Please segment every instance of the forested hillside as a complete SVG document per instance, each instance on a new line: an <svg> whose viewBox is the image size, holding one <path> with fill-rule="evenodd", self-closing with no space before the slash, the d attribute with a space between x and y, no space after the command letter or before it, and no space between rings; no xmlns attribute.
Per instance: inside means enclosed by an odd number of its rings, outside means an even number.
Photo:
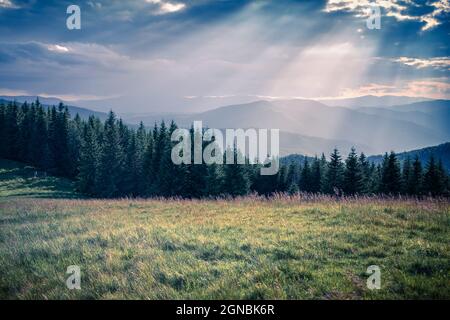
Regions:
<svg viewBox="0 0 450 320"><path fill-rule="evenodd" d="M37 102L19 105L12 103L0 105L0 157L30 164L50 174L75 179L78 191L87 195L104 198L123 197L170 197L177 196L191 198L246 195L252 192L267 195L277 192L299 192L324 193L341 195L368 194L448 195L449 178L441 160L432 157L424 164L419 157L405 160L401 163L395 153L385 154L380 164L370 163L364 154L357 154L353 148L344 160L336 148L327 160L326 156L305 159L301 165L295 162L282 164L278 173L272 176L260 176L260 165L196 165L192 164L174 165L171 160L171 150L175 143L170 141L171 134L178 126L174 123L156 125L148 131L141 122L139 129L129 128L111 112L104 122L92 116L85 120L77 115L71 118L68 108L62 105L48 109Z"/></svg>
<svg viewBox="0 0 450 320"><path fill-rule="evenodd" d="M107 117L107 113L105 113L71 105L65 105L71 114L74 115L78 114L82 119L87 119L91 116L95 116L104 121ZM0 104L4 104L7 105L14 102L20 107L24 103L28 103L26 102L37 100L32 98L34 97L24 96L10 97L4 96L0 96ZM40 104L47 109L52 108L53 105L58 105L60 102L55 98L51 98L47 99L38 97Z"/></svg>
<svg viewBox="0 0 450 320"><path fill-rule="evenodd" d="M404 161L408 159L413 159L417 156L422 163L427 163L430 159L433 155L433 157L441 160L444 168L449 172L450 170L450 142L434 146L425 148L417 150L414 150L406 152L398 153L397 156L400 161ZM368 160L377 164L381 164L383 160L383 155L378 155L376 156L370 156Z"/></svg>

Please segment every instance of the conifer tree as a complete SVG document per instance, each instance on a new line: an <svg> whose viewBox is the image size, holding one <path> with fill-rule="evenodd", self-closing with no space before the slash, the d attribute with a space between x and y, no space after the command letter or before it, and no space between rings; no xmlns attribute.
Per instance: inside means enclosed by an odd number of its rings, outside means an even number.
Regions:
<svg viewBox="0 0 450 320"><path fill-rule="evenodd" d="M286 181L287 185L287 192L292 195L300 191L298 186L299 180L299 170L298 165L294 164L296 163L290 163L288 167L288 172Z"/></svg>
<svg viewBox="0 0 450 320"><path fill-rule="evenodd" d="M70 178L76 177L80 159L80 152L82 140L82 131L83 125L80 116L76 114L75 118L69 122L68 139L68 154L69 152L68 161L69 161L68 168L68 174Z"/></svg>
<svg viewBox="0 0 450 320"><path fill-rule="evenodd" d="M96 184L99 167L100 155L100 147L96 128L93 117L90 117L88 121L84 126L83 139L80 148L80 158L77 179L77 187L80 192L93 196L97 194Z"/></svg>
<svg viewBox="0 0 450 320"><path fill-rule="evenodd" d="M381 178L380 191L385 194L398 195L401 191L401 187L402 183L401 178L401 173L400 166L395 153L391 152L389 155L385 154L383 161L382 168L382 174Z"/></svg>
<svg viewBox="0 0 450 320"><path fill-rule="evenodd" d="M153 166L154 160L153 161L154 153L154 136L157 135L157 129L156 124L151 133L150 131L147 140L146 147L145 149L143 163L143 174L144 180L143 180L145 188L142 192L143 196L149 196L153 194L153 187L155 178L155 174Z"/></svg>
<svg viewBox="0 0 450 320"><path fill-rule="evenodd" d="M57 110L54 106L50 112L50 117L48 125L48 138L50 154L51 154L49 166L50 171L57 175L69 177L73 174L72 159L70 159L69 140L69 123L70 115L68 109L61 103L60 103ZM36 104L36 109L41 110L42 106L37 99Z"/></svg>
<svg viewBox="0 0 450 320"><path fill-rule="evenodd" d="M364 153L361 153L358 160L361 171L362 177L362 186L360 192L362 194L367 194L373 192L373 185L372 187L374 177L373 176L374 167L373 163L372 166L367 159L367 158Z"/></svg>
<svg viewBox="0 0 450 320"><path fill-rule="evenodd" d="M137 196L136 187L135 185L136 181L136 174L138 170L136 159L137 148L136 139L136 134L132 131L127 134L129 141L125 144L126 146L124 157L124 166L120 184L121 184L120 193L125 196L130 197Z"/></svg>
<svg viewBox="0 0 450 320"><path fill-rule="evenodd" d="M117 196L120 192L121 188L120 184L121 180L123 164L123 152L120 139L118 127L115 115L112 111L109 114L104 126L103 139L101 146L101 153L96 184L96 192L100 197L109 198Z"/></svg>
<svg viewBox="0 0 450 320"><path fill-rule="evenodd" d="M4 145L4 153L6 158L14 160L18 160L19 149L19 145L18 143L20 136L18 120L18 116L19 112L18 107L16 102L12 102L7 105L5 112L4 121L5 125L3 131L4 137L5 135L5 140L9 142Z"/></svg>
<svg viewBox="0 0 450 320"><path fill-rule="evenodd" d="M144 168L145 168L145 153L146 147L148 143L148 138L146 130L144 124L141 122L139 127L136 133L136 146L135 161L136 165L135 180L135 188L134 192L138 195L144 195L145 191L146 184Z"/></svg>
<svg viewBox="0 0 450 320"><path fill-rule="evenodd" d="M49 164L49 169L51 173L57 173L58 169L57 170L58 156L59 151L58 148L58 140L59 124L57 112L56 107L52 105L52 107L48 109L47 115L48 123L48 143L50 155Z"/></svg>
<svg viewBox="0 0 450 320"><path fill-rule="evenodd" d="M34 119L34 114L32 117L30 108L27 102L22 104L21 109L21 119L19 123L19 142L18 140L19 148L19 152L18 159L23 162L31 163L32 161L30 153L30 147L31 135L33 131Z"/></svg>
<svg viewBox="0 0 450 320"><path fill-rule="evenodd" d="M307 192L311 192L311 177L310 166L307 158L305 157L303 165L301 171L300 175L299 188L302 191Z"/></svg>
<svg viewBox="0 0 450 320"><path fill-rule="evenodd" d="M442 175L433 155L431 155L427 165L426 171L424 177L424 189L427 194L434 196L440 195L442 192L444 187L443 182Z"/></svg>
<svg viewBox="0 0 450 320"><path fill-rule="evenodd" d="M172 134L177 128L176 124L172 121L165 137L164 146L160 163L159 174L159 185L158 194L165 197L179 196L187 191L183 189L185 178L185 166L181 165L175 165L171 158L171 152L176 143L171 141L170 138ZM204 191L204 185L201 185L197 191L189 193L191 197L200 197ZM206 172L202 179L206 179Z"/></svg>
<svg viewBox="0 0 450 320"><path fill-rule="evenodd" d="M439 159L437 167L438 174L440 178L441 184L441 188L439 194L442 195L448 195L448 183L449 183L448 179L448 175L446 170L443 165L442 160L443 159Z"/></svg>
<svg viewBox="0 0 450 320"><path fill-rule="evenodd" d="M319 160L316 155L313 161L311 168L310 177L310 192L315 193L320 193L322 188L322 175L323 165L321 164L321 160Z"/></svg>
<svg viewBox="0 0 450 320"><path fill-rule="evenodd" d="M223 173L222 166L219 164L213 163L206 166L207 175L206 180L206 186L205 195L208 196L215 197L220 196L223 192L222 187L223 189ZM222 147L216 142L216 138L212 136L212 139L210 143L215 145L214 151L210 156L217 157L221 157L223 160L223 155L221 151L220 151ZM252 171L248 172L249 177L253 175ZM205 141L204 148L208 144ZM255 181L252 178L251 181Z"/></svg>
<svg viewBox="0 0 450 320"><path fill-rule="evenodd" d="M410 177L407 184L407 193L411 195L421 195L423 190L423 182L422 169L422 165L418 156L416 155L414 162L413 161Z"/></svg>
<svg viewBox="0 0 450 320"><path fill-rule="evenodd" d="M220 166L214 163L212 164L207 166L207 171L206 188L205 195L208 196L215 197L220 196L223 192L222 193L223 183L223 174Z"/></svg>
<svg viewBox="0 0 450 320"><path fill-rule="evenodd" d="M363 189L363 175L355 148L352 148L345 162L345 166L343 188L344 192L347 194L353 195L362 193Z"/></svg>
<svg viewBox="0 0 450 320"><path fill-rule="evenodd" d="M207 167L202 158L201 163L195 164L194 161L195 136L201 135L202 133L198 131L196 132L192 126L190 130L191 146L191 164L183 165L184 171L184 175L183 192L186 197L191 198L199 198L205 195L207 188ZM202 146L204 147L203 141Z"/></svg>
<svg viewBox="0 0 450 320"><path fill-rule="evenodd" d="M164 121L162 121L159 128L159 131L155 124L156 131L154 131L154 144L152 160L152 170L153 174L152 189L152 193L159 196L160 186L162 181L162 177L167 175L163 172L161 172L162 167L161 164L161 160L163 157L163 155L166 150L165 146L167 142L167 129Z"/></svg>
<svg viewBox="0 0 450 320"><path fill-rule="evenodd" d="M276 187L275 187L277 192L286 192L288 188L287 176L288 174L287 170L288 168L286 166L282 165L282 167L281 165L277 174L277 182Z"/></svg>
<svg viewBox="0 0 450 320"><path fill-rule="evenodd" d="M32 134L31 139L31 152L32 164L45 170L47 170L50 166L50 151L48 145L47 119L46 114L42 106L37 104L36 109L36 116Z"/></svg>
<svg viewBox="0 0 450 320"><path fill-rule="evenodd" d="M402 172L402 193L406 194L410 194L408 190L410 182L412 178L412 170L413 172L411 161L409 156L403 161Z"/></svg>
<svg viewBox="0 0 450 320"><path fill-rule="evenodd" d="M343 186L343 165L339 151L335 148L332 153L330 157L330 162L328 162L326 177L325 182L325 192L331 194L340 194Z"/></svg>
<svg viewBox="0 0 450 320"><path fill-rule="evenodd" d="M237 164L238 150L237 152L235 147L234 150L227 149L224 155L225 159L228 152L233 152L234 160L234 164L224 164L224 189L225 193L234 197L237 196L243 196L249 193L250 182L249 182L245 166L241 164Z"/></svg>
<svg viewBox="0 0 450 320"><path fill-rule="evenodd" d="M262 195L268 196L276 191L278 180L278 175L261 175L259 170L263 167L269 167L271 163L267 162L266 163L255 166L254 170L247 172L253 180L252 185L252 190L253 190ZM224 193L227 193L226 189L224 189ZM231 150L228 152L232 152Z"/></svg>

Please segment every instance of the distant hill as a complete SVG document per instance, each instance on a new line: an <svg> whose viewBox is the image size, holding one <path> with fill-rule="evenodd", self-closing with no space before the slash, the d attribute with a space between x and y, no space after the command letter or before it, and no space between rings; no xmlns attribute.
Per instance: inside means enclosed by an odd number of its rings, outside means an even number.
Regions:
<svg viewBox="0 0 450 320"><path fill-rule="evenodd" d="M392 106L383 108L379 107L369 107L359 108L356 110L364 113L413 123L420 126L425 127L439 135L446 137L450 137L450 100L435 100L431 101L418 102L409 104Z"/></svg>
<svg viewBox="0 0 450 320"><path fill-rule="evenodd" d="M409 157L413 160L417 155L425 167L429 159L432 154L436 159L441 159L445 168L450 172L450 142L448 142L443 144L436 146L429 147L417 150L410 151L397 154L398 160L402 161ZM368 160L376 164L381 163L384 155L376 155L368 157Z"/></svg>
<svg viewBox="0 0 450 320"><path fill-rule="evenodd" d="M36 101L36 98L39 98L40 103L44 106L48 108L48 107L57 106L61 102L68 107L69 113L70 111L71 116L75 116L77 113L81 118L86 119L92 115L97 117L103 120L107 118L107 114L106 113L94 111L89 109L72 106L62 100L55 98L48 98L32 96L0 96L0 103L6 104L10 102L15 101L20 105L25 102L30 103Z"/></svg>
<svg viewBox="0 0 450 320"><path fill-rule="evenodd" d="M202 120L205 126L213 128L273 128L285 133L280 142L281 148L288 153L298 153L310 155L330 152L335 146L345 153L353 146L367 154L381 153L391 149L396 151L416 149L439 144L450 140L450 131L443 126L435 127L436 119L442 116L438 108L427 115L418 114L417 119L411 119L402 114L396 117L394 112L379 114L342 107L330 107L317 101L296 99L296 100L260 101L243 104L226 106L200 113L186 114L155 114L141 115L123 119L129 123L137 123L142 120L146 125L150 125L163 119L167 121L173 120L181 127L191 126L192 122L196 120Z"/></svg>
<svg viewBox="0 0 450 320"><path fill-rule="evenodd" d="M329 139L304 135L284 131L280 131L280 152L282 156L294 154L302 154L310 156L320 156L322 153L329 154L335 147L345 153L349 151L353 147L357 148L357 150L363 150L368 153L373 153L371 146L340 139Z"/></svg>
<svg viewBox="0 0 450 320"><path fill-rule="evenodd" d="M377 107L382 106L386 107L391 106L405 104L422 101L429 101L433 99L421 97L394 96L391 95L379 96L367 95L353 98L339 99L318 99L317 101L329 106L336 106L353 108L366 107Z"/></svg>
<svg viewBox="0 0 450 320"><path fill-rule="evenodd" d="M1 99L8 101L15 101L19 103L23 103L26 102L30 103L36 101L37 97L42 105L48 105L52 106L53 105L58 105L62 101L65 105L66 103L62 100L58 98L52 97L31 96L26 96L22 95L24 96L0 96L0 100Z"/></svg>
<svg viewBox="0 0 450 320"><path fill-rule="evenodd" d="M303 165L306 158L310 164L314 159L314 157L305 156L300 154L290 154L292 155L285 156L281 158L280 159L280 163L286 165L292 164Z"/></svg>
<svg viewBox="0 0 450 320"><path fill-rule="evenodd" d="M426 148L399 153L398 152L397 157L402 163L408 156L412 161L417 155L425 168L428 162L431 155L434 155L435 159L437 160L441 159L445 168L450 172L450 142L436 146L428 147ZM280 159L281 163L286 164L294 163L302 165L306 157L310 162L315 158L307 156L300 154L291 154ZM373 155L368 157L368 161L377 164L381 164L383 160L384 155ZM342 152L341 153L344 161L347 155L347 154ZM330 152L325 153L325 155L329 161ZM318 155L319 158L322 155Z"/></svg>

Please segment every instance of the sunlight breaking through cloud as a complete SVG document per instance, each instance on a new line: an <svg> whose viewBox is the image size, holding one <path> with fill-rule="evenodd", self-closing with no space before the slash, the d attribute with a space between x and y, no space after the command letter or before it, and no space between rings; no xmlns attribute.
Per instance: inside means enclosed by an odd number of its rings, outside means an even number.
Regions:
<svg viewBox="0 0 450 320"><path fill-rule="evenodd" d="M61 45L55 44L57 45L50 45L47 47L49 51L59 52L64 53L66 53L70 51L69 48Z"/></svg>
<svg viewBox="0 0 450 320"><path fill-rule="evenodd" d="M61 95L98 96L118 95L122 98L91 104L97 108L131 108L135 111L158 110L170 111L205 110L218 106L260 100L336 97L353 94L411 93L415 95L429 92L431 96L447 94L440 80L430 80L446 76L450 68L450 59L445 39L449 33L440 27L421 33L422 23L386 23L380 32L369 32L361 18L365 14L363 8L369 1L332 0L312 5L301 2L282 4L277 1L247 1L238 3L230 1L145 0L131 2L90 0L85 7L85 25L91 33L71 33L72 37L58 31L58 25L52 20L40 27L38 36L30 38L36 27L22 23L18 29L14 22L21 18L21 10L1 10L0 73L12 75L0 82L0 87L37 93L48 92ZM413 1L377 1L396 18L389 21L408 20L408 16L423 12L422 17L433 13L440 22L443 17L435 12L448 12L448 0L432 1L425 12ZM36 7L36 12L43 11L42 16L51 14L46 6ZM0 0L2 4L19 2L16 0ZM11 37L13 27L17 36ZM399 90L390 87L400 84ZM419 82L428 89L421 89Z"/></svg>
<svg viewBox="0 0 450 320"><path fill-rule="evenodd" d="M183 3L174 3L166 1L160 0L145 0L146 2L160 6L159 7L159 9L155 12L158 14L162 14L173 13L184 9L187 6Z"/></svg>

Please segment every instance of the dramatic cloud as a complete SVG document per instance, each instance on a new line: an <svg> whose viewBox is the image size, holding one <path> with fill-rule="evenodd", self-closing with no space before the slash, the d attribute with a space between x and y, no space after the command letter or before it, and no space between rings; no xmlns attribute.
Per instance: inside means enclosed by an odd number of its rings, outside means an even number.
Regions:
<svg viewBox="0 0 450 320"><path fill-rule="evenodd" d="M326 12L336 12L341 11L354 12L355 16L360 17L369 17L370 9L371 4L375 4L386 11L386 16L393 17L399 21L403 21L410 20L423 22L422 31L425 31L441 24L449 17L444 16L450 12L450 0L438 0L429 2L410 0L381 0L377 1L365 0L328 0L327 4L324 10ZM408 13L412 7L417 10L417 8L427 8L430 7L433 9L429 12L415 15Z"/></svg>
<svg viewBox="0 0 450 320"><path fill-rule="evenodd" d="M158 14L164 14L176 12L181 10L185 8L187 6L183 3L174 3L166 1L160 0L146 0L146 2L153 4L158 5L158 10L155 12Z"/></svg>
<svg viewBox="0 0 450 320"><path fill-rule="evenodd" d="M404 89L405 95L416 96L434 97L435 98L450 99L450 87L449 78L438 78L436 79L429 79L417 80L411 81L406 83Z"/></svg>
<svg viewBox="0 0 450 320"><path fill-rule="evenodd" d="M390 84L382 84L372 83L355 88L347 88L341 93L340 97L348 97L346 98L368 95L380 96L387 95L419 97L426 97L438 99L450 99L450 85L448 77L444 77L440 78L427 78L419 80L401 81Z"/></svg>
<svg viewBox="0 0 450 320"><path fill-rule="evenodd" d="M421 58L401 57L392 60L395 62L397 62L405 65L414 67L418 69L427 68L431 67L430 68L446 70L450 71L450 57L438 57L425 59Z"/></svg>
<svg viewBox="0 0 450 320"><path fill-rule="evenodd" d="M48 45L47 47L49 51L52 51L64 53L69 52L69 48L67 48L67 47L56 44L57 45Z"/></svg>
<svg viewBox="0 0 450 320"><path fill-rule="evenodd" d="M8 0L0 0L0 8L4 8L15 9L19 8L19 6L15 5L12 1Z"/></svg>

